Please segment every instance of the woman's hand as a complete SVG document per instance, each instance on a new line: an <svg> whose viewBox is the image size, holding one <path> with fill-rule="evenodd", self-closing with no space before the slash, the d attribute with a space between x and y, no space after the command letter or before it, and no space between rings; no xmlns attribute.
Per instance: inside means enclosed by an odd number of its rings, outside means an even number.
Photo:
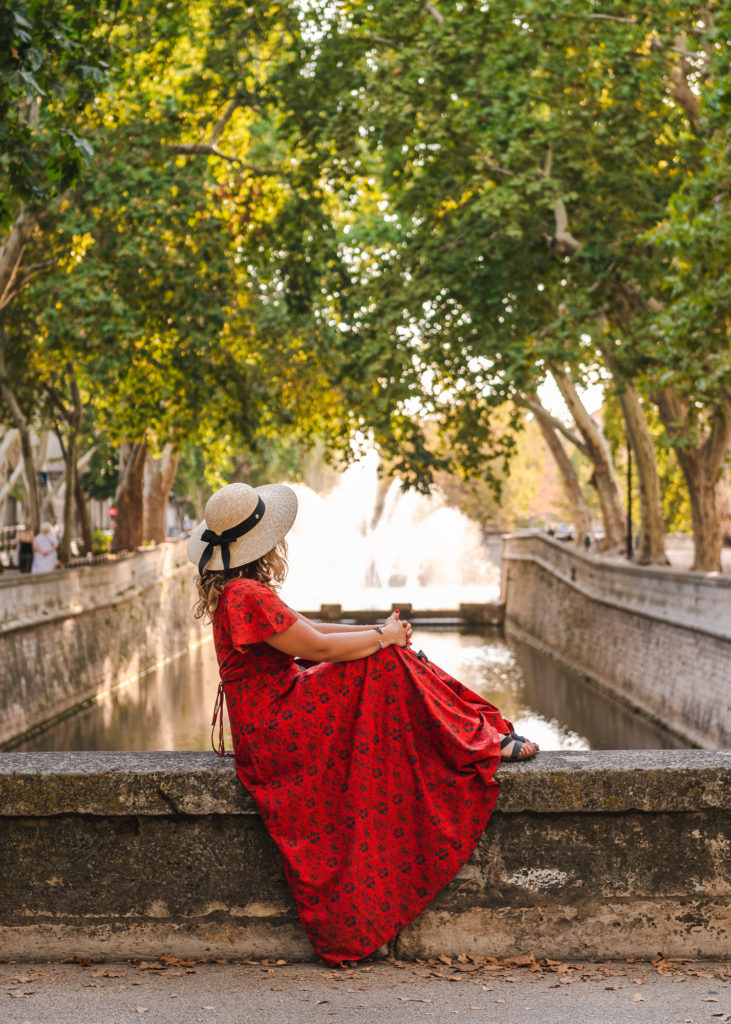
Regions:
<svg viewBox="0 0 731 1024"><path fill-rule="evenodd" d="M411 628L408 623L397 618L391 615L382 628L382 635L384 646L389 645L395 645L404 648L410 644Z"/></svg>
<svg viewBox="0 0 731 1024"><path fill-rule="evenodd" d="M412 628L411 624L405 620L401 620L399 616L399 610L395 609L389 617L385 620L383 628L384 632L389 624L394 623L404 627L406 632L406 644L399 644L399 646L410 646L411 642Z"/></svg>

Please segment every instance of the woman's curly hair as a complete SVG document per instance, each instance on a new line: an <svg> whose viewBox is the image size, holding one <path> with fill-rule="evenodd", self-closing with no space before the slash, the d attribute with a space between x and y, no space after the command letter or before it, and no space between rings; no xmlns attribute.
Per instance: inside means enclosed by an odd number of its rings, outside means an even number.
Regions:
<svg viewBox="0 0 731 1024"><path fill-rule="evenodd" d="M243 578L255 580L276 591L286 577L288 569L286 540L282 539L272 550L253 562L227 570L210 571L206 570L195 579L198 595L198 599L194 607L194 617L210 622L218 606L221 594L226 585L234 579Z"/></svg>

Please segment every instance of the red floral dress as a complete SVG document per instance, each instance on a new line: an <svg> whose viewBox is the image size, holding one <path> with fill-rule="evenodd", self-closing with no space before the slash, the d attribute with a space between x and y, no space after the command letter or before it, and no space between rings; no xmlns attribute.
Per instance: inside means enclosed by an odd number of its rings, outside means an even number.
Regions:
<svg viewBox="0 0 731 1024"><path fill-rule="evenodd" d="M301 666L263 641L295 624L297 617L266 585L239 578L225 587L213 623L215 644L232 733L237 775L251 794L271 836L277 844L302 923L316 951L329 964L365 957L394 936L425 908L470 856L495 806L498 786L493 777L500 760L499 738L513 728L494 707L434 665L423 663L413 652L393 646L356 661Z"/></svg>

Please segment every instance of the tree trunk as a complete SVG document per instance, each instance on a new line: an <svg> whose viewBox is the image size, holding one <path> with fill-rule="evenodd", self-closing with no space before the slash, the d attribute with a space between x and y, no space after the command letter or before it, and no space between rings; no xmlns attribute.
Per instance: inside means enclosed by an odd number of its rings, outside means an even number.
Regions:
<svg viewBox="0 0 731 1024"><path fill-rule="evenodd" d="M572 380L566 372L552 368L551 372L568 407L584 442L586 453L593 466L593 484L596 488L601 510L605 533L605 537L603 546L605 550L615 550L623 548L625 537L625 516L622 505L622 501L608 444L602 430L586 410L577 393Z"/></svg>
<svg viewBox="0 0 731 1024"><path fill-rule="evenodd" d="M5 344L6 340L4 326L0 323L0 391L9 411L15 427L18 431L23 462L23 474L25 485L25 492L29 523L36 535L40 530L40 497L36 467L29 424L8 381L5 362Z"/></svg>
<svg viewBox="0 0 731 1024"><path fill-rule="evenodd" d="M112 552L135 550L143 543L143 485L145 458L147 448L146 433L139 442L127 442L122 445L120 451L120 477L115 499L117 511L111 547Z"/></svg>
<svg viewBox="0 0 731 1024"><path fill-rule="evenodd" d="M637 390L632 382L627 382L620 386L625 389L618 395L632 450L635 456L640 496L640 534L636 560L641 564L668 565L669 561L665 551L665 526L662 508L661 490L656 461L654 444L650 434Z"/></svg>
<svg viewBox="0 0 731 1024"><path fill-rule="evenodd" d="M695 448L689 448L685 442L690 415L694 415L671 388L666 388L653 396L671 441L686 482L690 500L694 542L694 558L692 569L707 572L721 572L722 529L718 497L719 478L731 439L731 400L727 400L714 414L704 441Z"/></svg>
<svg viewBox="0 0 731 1024"><path fill-rule="evenodd" d="M84 554L91 554L93 550L93 543L88 504L81 484L81 475L77 464L74 489L77 515L80 525Z"/></svg>
<svg viewBox="0 0 731 1024"><path fill-rule="evenodd" d="M65 441L57 424L56 431L61 448L65 466L63 522L62 538L58 550L58 557L63 564L67 565L72 553L71 545L75 526L74 508L76 499L79 473L78 462L78 437L83 415L83 406L73 364L69 361L65 366L71 397L71 403L68 407L63 396L52 382L46 383L45 388L56 408L65 422L67 430Z"/></svg>
<svg viewBox="0 0 731 1024"><path fill-rule="evenodd" d="M166 538L166 515L169 496L178 466L179 453L175 452L171 443L166 443L159 459L154 459L148 451L145 459L143 497L144 508L143 517L143 540L161 544Z"/></svg>
<svg viewBox="0 0 731 1024"><path fill-rule="evenodd" d="M729 477L728 465L724 470L717 486L717 504L720 522L721 523L722 545L731 545L731 481Z"/></svg>
<svg viewBox="0 0 731 1024"><path fill-rule="evenodd" d="M573 464L551 421L551 417L534 395L530 405L548 447L558 466L565 494L570 506L577 544L586 543L586 538L591 538L592 534L591 517L582 493L580 484Z"/></svg>
<svg viewBox="0 0 731 1024"><path fill-rule="evenodd" d="M2 482L0 486L0 522L4 522L3 513L8 497L23 472L23 455L19 453L14 467L11 468L10 457L16 444L19 444L19 433L15 427L6 431L0 442L0 471Z"/></svg>
<svg viewBox="0 0 731 1024"><path fill-rule="evenodd" d="M0 248L0 309L4 308L13 300L17 278L25 248L32 236L37 224L37 218L36 214L29 212L25 206L21 206L20 211L3 244Z"/></svg>
<svg viewBox="0 0 731 1024"><path fill-rule="evenodd" d="M717 504L717 481L710 476L697 452L683 453L682 459L678 451L679 459L689 490L694 539L694 558L692 569L707 572L720 572L722 539L721 524Z"/></svg>
<svg viewBox="0 0 731 1024"><path fill-rule="evenodd" d="M65 474L65 482L62 537L58 549L58 558L62 564L67 565L72 553L71 548L72 535L74 531L74 505L77 473L76 468L78 445L78 439L75 430L69 429L64 448Z"/></svg>

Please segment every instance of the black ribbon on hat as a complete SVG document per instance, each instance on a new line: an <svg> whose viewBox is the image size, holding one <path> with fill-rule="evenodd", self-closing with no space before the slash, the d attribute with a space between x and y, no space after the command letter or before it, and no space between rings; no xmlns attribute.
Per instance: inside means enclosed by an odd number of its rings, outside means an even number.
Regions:
<svg viewBox="0 0 731 1024"><path fill-rule="evenodd" d="M230 566L230 553L229 544L252 530L261 519L266 507L260 496L256 507L250 516L241 523L218 534L208 528L202 532L201 538L207 545L199 561L199 574L202 575L206 565L213 556L215 547L221 547L221 554L224 570L228 570Z"/></svg>

